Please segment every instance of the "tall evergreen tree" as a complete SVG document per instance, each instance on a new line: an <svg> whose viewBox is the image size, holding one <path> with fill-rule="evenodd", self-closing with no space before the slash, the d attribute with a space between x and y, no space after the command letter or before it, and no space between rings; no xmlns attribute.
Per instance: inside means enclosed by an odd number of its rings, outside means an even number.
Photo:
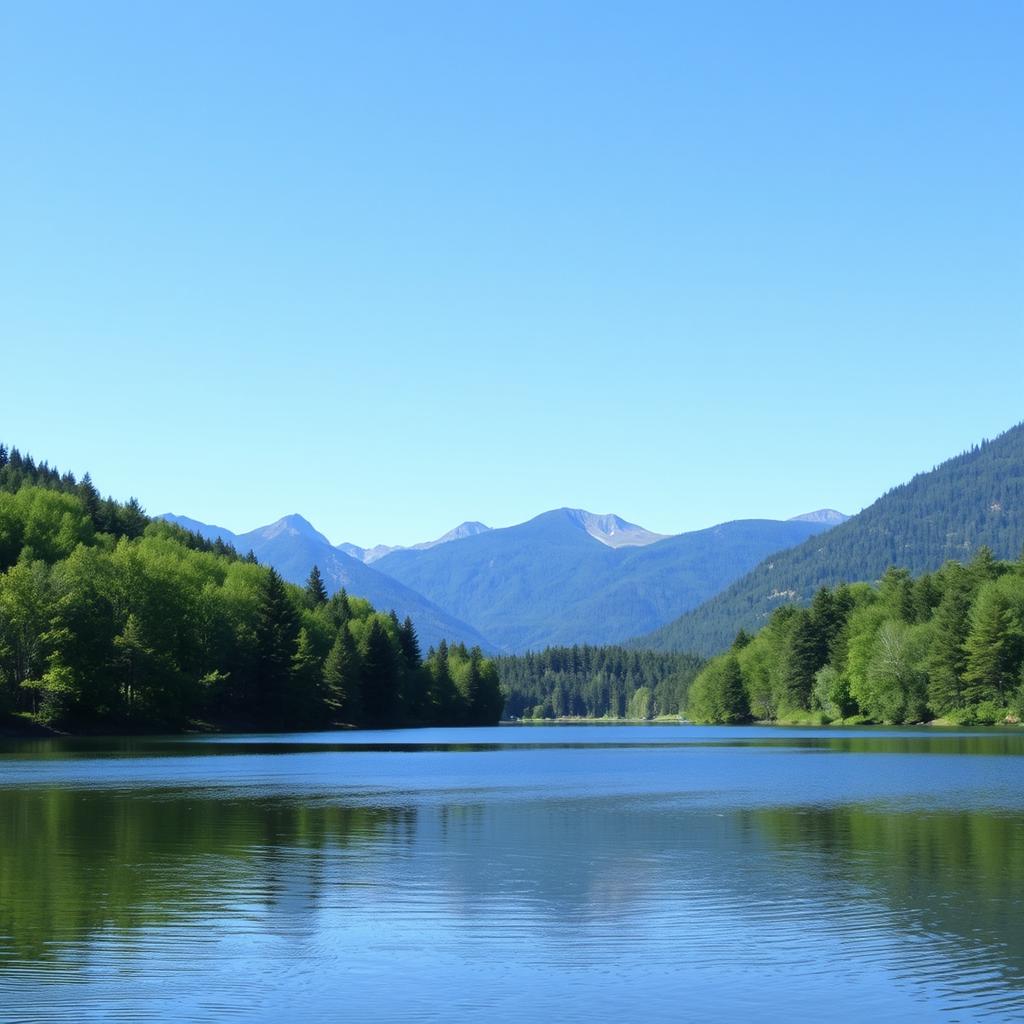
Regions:
<svg viewBox="0 0 1024 1024"><path fill-rule="evenodd" d="M1001 700L1019 681L1022 639L1021 631L1006 596L994 584L981 589L971 616L970 630L964 645L967 657L964 673L967 702L974 703L987 700Z"/></svg>
<svg viewBox="0 0 1024 1024"><path fill-rule="evenodd" d="M308 577L305 588L307 603L312 607L317 607L326 603L328 599L328 595L318 566L314 565Z"/></svg>
<svg viewBox="0 0 1024 1024"><path fill-rule="evenodd" d="M273 723L278 721L287 713L292 659L296 646L298 631L297 616L282 579L275 569L269 568L262 579L256 613L255 634L255 648L257 657L254 673L254 690L251 708L245 709L261 720Z"/></svg>
<svg viewBox="0 0 1024 1024"><path fill-rule="evenodd" d="M817 671L824 665L827 652L822 635L809 612L801 612L796 619L790 638L785 678L785 700L791 708L808 708Z"/></svg>
<svg viewBox="0 0 1024 1024"><path fill-rule="evenodd" d="M369 724L383 724L399 720L401 713L397 667L388 634L378 616L372 616L361 651L363 669L362 678L362 692L364 713Z"/></svg>
<svg viewBox="0 0 1024 1024"><path fill-rule="evenodd" d="M338 720L352 724L359 724L364 718L362 698L362 677L360 657L356 644L348 628L342 626L324 663L323 678L327 703Z"/></svg>
<svg viewBox="0 0 1024 1024"><path fill-rule="evenodd" d="M971 594L969 574L960 567L947 566L945 591L934 614L931 645L927 662L928 674L928 697L931 708L939 717L964 707L964 676L967 664L967 653L964 646L970 627Z"/></svg>
<svg viewBox="0 0 1024 1024"><path fill-rule="evenodd" d="M94 525L98 528L100 527L100 496L92 481L90 473L86 472L78 487L79 494L87 512Z"/></svg>
<svg viewBox="0 0 1024 1024"><path fill-rule="evenodd" d="M291 674L286 713L289 720L297 724L316 722L324 701L323 685L323 672L321 660L316 653L315 646L306 627L301 627L299 632L291 664Z"/></svg>
<svg viewBox="0 0 1024 1024"><path fill-rule="evenodd" d="M407 666L411 669L418 668L422 660L418 636L411 618L407 616L399 628L398 634L399 644Z"/></svg>

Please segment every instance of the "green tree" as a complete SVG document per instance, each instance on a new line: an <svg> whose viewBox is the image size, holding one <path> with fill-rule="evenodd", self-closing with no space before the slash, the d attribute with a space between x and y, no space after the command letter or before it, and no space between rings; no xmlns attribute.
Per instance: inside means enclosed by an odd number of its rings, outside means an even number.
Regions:
<svg viewBox="0 0 1024 1024"><path fill-rule="evenodd" d="M262 721L273 723L281 721L288 711L292 659L296 647L298 632L297 616L280 575L272 568L265 571L259 595L254 633L257 659L254 670L254 690L248 712Z"/></svg>
<svg viewBox="0 0 1024 1024"><path fill-rule="evenodd" d="M928 680L928 701L933 711L940 716L963 709L965 702L965 687L964 676L967 665L967 653L964 646L969 631L972 597L969 574L961 567L953 563L944 570L944 590L933 616L930 649L927 662Z"/></svg>
<svg viewBox="0 0 1024 1024"><path fill-rule="evenodd" d="M400 720L401 714L399 680L394 648L382 620L386 616L374 615L371 619L360 651L363 669L362 680L362 693L363 707L367 722L374 725L384 725Z"/></svg>
<svg viewBox="0 0 1024 1024"><path fill-rule="evenodd" d="M298 636L291 664L291 676L288 698L287 718L297 724L305 724L315 722L320 714L324 700L323 687L323 665L307 627L301 627Z"/></svg>
<svg viewBox="0 0 1024 1024"><path fill-rule="evenodd" d="M310 607L317 607L326 604L328 597L327 591L322 579L320 571L317 565L314 565L308 577L305 588L307 602Z"/></svg>
<svg viewBox="0 0 1024 1024"><path fill-rule="evenodd" d="M966 686L966 698L968 703L987 701L1004 702L1018 683L1024 644L1024 633L1018 611L1006 586L1000 585L1002 581L993 581L981 588L971 614L969 632L964 644L966 663L963 676Z"/></svg>
<svg viewBox="0 0 1024 1024"><path fill-rule="evenodd" d="M750 706L739 661L735 654L731 653L715 659L698 675L690 691L687 715L692 721L713 724L735 724L748 721L750 717Z"/></svg>
<svg viewBox="0 0 1024 1024"><path fill-rule="evenodd" d="M654 702L652 690L645 686L641 686L631 695L627 709L627 718L635 720L651 720L654 716Z"/></svg>
<svg viewBox="0 0 1024 1024"><path fill-rule="evenodd" d="M338 720L357 725L363 718L361 667L359 653L354 640L347 627L341 627L324 663L323 678L327 703Z"/></svg>

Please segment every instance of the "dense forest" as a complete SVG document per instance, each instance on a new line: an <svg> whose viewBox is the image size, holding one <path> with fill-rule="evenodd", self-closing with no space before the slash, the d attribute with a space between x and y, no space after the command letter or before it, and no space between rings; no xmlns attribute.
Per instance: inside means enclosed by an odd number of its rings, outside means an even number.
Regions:
<svg viewBox="0 0 1024 1024"><path fill-rule="evenodd" d="M630 644L646 649L688 651L709 655L725 650L738 629L759 630L778 606L788 603L806 605L820 586L834 587L843 582L877 581L889 566L904 566L914 575L937 570L946 560L968 560L984 545L999 558L1014 559L1024 544L1024 423L891 490L849 521L792 549L772 555L717 596L660 629Z"/></svg>
<svg viewBox="0 0 1024 1024"><path fill-rule="evenodd" d="M561 717L650 719L660 715L678 715L685 704L687 691L703 662L696 656L633 651L613 646L575 646L546 649L542 652L496 658L497 669L505 697L505 717L510 718L552 719Z"/></svg>
<svg viewBox="0 0 1024 1024"><path fill-rule="evenodd" d="M277 573L220 541L211 542L166 522L149 520L136 500L125 503L101 497L87 474L79 481L0 444L0 714L20 714L66 730L180 729L194 726L308 728L332 725L480 724L497 722L502 706L496 666L476 649L440 644L423 660L412 621L376 611L367 601L340 592L329 598L315 566L304 588L285 583Z"/></svg>
<svg viewBox="0 0 1024 1024"><path fill-rule="evenodd" d="M712 660L691 685L686 714L693 721L727 723L760 720L823 722L845 720L900 724L940 719L957 724L988 724L1019 720L1024 708L1024 557L1015 562L998 562L986 547L967 565L950 560L938 571L913 578L906 569L889 569L876 587L864 583L819 589L808 608L780 607L754 638L741 630L730 651Z"/></svg>

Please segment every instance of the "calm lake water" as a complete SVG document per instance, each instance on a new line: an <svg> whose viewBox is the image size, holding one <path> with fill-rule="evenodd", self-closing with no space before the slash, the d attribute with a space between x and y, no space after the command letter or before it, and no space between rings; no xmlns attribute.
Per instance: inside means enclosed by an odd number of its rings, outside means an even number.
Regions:
<svg viewBox="0 0 1024 1024"><path fill-rule="evenodd" d="M483 729L122 740L0 741L0 1021L188 1020L560 1021L847 1020L1024 1020L1024 734L976 731L735 729L682 726L515 726Z"/></svg>

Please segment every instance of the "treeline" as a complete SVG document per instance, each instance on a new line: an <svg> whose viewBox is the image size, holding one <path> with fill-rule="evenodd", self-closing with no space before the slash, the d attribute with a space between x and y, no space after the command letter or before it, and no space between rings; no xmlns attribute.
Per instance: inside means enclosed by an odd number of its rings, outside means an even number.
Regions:
<svg viewBox="0 0 1024 1024"><path fill-rule="evenodd" d="M687 705L687 717L700 722L741 722L750 720L821 721L849 720L901 724L941 719L957 724L986 724L1018 720L1024 707L1024 558L1015 562L998 562L986 547L967 566L952 560L936 572L913 578L907 570L890 568L877 586L858 584L819 589L808 608L781 607L754 638L741 631L729 652L712 660L694 681Z"/></svg>
<svg viewBox="0 0 1024 1024"><path fill-rule="evenodd" d="M315 568L305 589L288 584L273 570L170 524L149 520L135 501L124 504L100 498L87 476L80 481L0 447L0 713L21 713L66 729L180 729L196 722L235 728L311 728L331 725L476 724L497 722L502 704L496 667L477 650L441 645L422 659L413 623L375 611L367 601L340 593L329 599Z"/></svg>
<svg viewBox="0 0 1024 1024"><path fill-rule="evenodd" d="M658 715L678 715L685 702L687 691L703 662L696 656L635 651L615 646L550 647L542 652L496 658L496 665L505 699L505 717L544 719L565 717L650 719Z"/></svg>

